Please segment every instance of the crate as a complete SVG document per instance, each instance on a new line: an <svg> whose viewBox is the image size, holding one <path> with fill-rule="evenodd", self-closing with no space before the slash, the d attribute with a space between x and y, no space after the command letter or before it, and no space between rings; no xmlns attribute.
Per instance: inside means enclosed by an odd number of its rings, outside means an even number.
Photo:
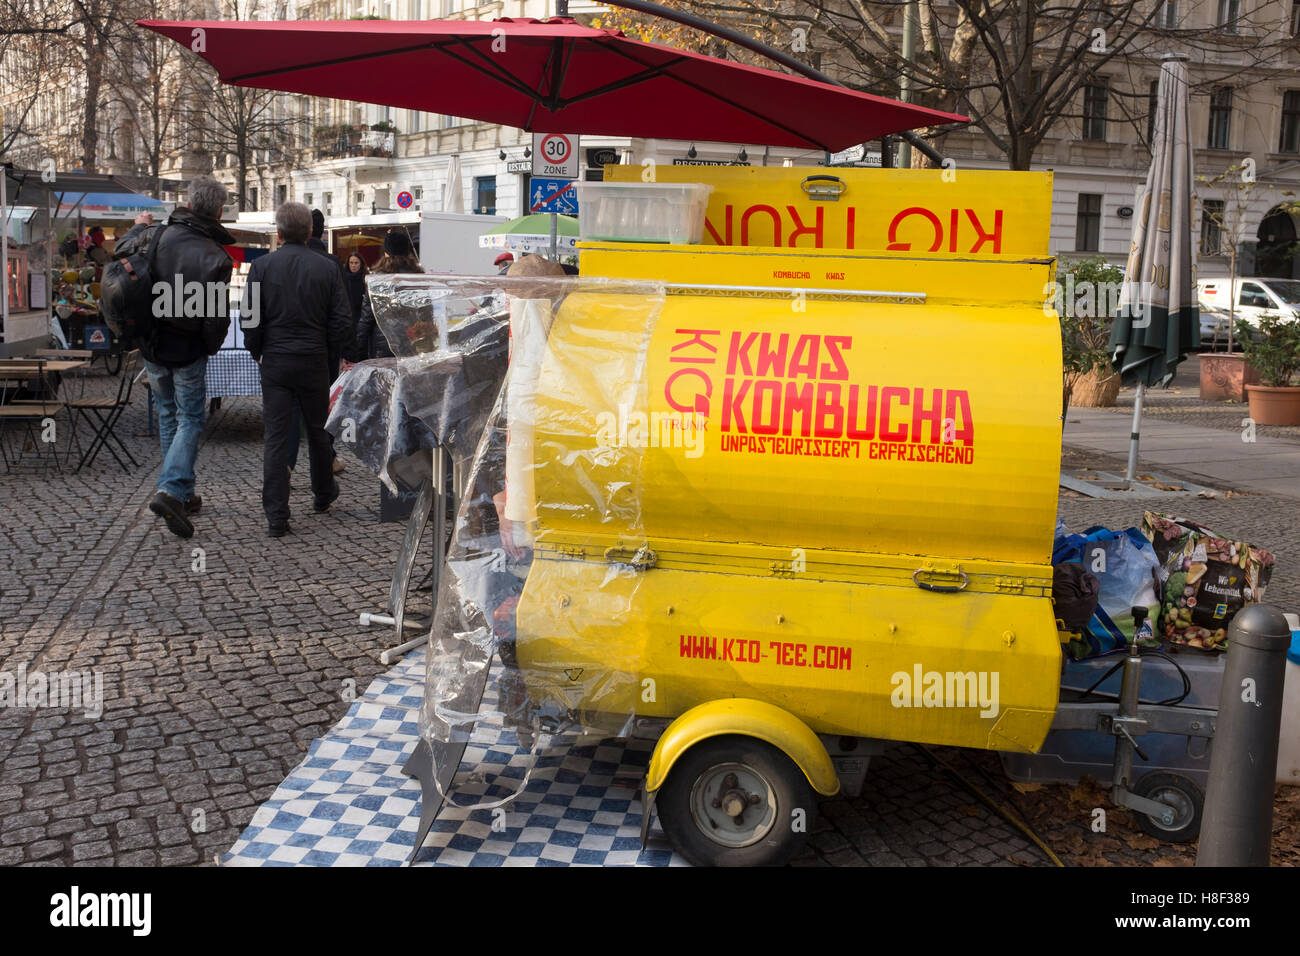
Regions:
<svg viewBox="0 0 1300 956"><path fill-rule="evenodd" d="M582 240L699 244L702 240L705 214L713 186L699 183L637 183L577 182L573 186L579 193L579 232Z"/></svg>

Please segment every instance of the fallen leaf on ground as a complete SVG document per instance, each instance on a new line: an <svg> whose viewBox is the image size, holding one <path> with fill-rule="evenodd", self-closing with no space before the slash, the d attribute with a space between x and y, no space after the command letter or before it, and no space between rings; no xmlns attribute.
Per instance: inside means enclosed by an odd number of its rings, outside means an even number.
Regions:
<svg viewBox="0 0 1300 956"><path fill-rule="evenodd" d="M1044 786L1040 783L1013 782L1012 787L1020 793L1030 793L1042 790Z"/></svg>

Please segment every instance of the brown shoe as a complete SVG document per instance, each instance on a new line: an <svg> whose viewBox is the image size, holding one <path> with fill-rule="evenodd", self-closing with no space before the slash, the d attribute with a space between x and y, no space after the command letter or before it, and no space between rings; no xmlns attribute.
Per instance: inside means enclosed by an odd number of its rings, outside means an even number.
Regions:
<svg viewBox="0 0 1300 956"><path fill-rule="evenodd" d="M337 475L343 473L345 469L345 465L339 456L335 456L332 463L332 471L334 475Z"/></svg>

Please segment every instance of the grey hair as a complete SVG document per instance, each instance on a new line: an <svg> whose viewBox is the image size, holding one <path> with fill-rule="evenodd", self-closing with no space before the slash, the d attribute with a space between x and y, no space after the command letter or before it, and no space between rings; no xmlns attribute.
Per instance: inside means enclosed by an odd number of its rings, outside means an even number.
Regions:
<svg viewBox="0 0 1300 956"><path fill-rule="evenodd" d="M188 191L189 206L197 215L219 220L228 196L226 187L219 181L209 176L203 175L191 180Z"/></svg>
<svg viewBox="0 0 1300 956"><path fill-rule="evenodd" d="M312 232L312 220L310 211L305 204L298 202L285 202L276 210L275 219L276 225L282 235L285 242L305 242Z"/></svg>

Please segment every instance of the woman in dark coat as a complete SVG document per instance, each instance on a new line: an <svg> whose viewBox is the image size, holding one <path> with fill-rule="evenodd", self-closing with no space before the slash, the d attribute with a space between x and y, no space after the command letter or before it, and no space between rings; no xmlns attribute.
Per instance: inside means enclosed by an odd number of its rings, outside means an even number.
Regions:
<svg viewBox="0 0 1300 956"><path fill-rule="evenodd" d="M344 274L345 286L350 302L354 327L360 317L364 297L366 288L364 280L368 270L364 260L358 253L354 252L348 257Z"/></svg>
<svg viewBox="0 0 1300 956"><path fill-rule="evenodd" d="M356 349L360 358L371 358L392 357L393 353L382 331L378 326L374 316L370 293L367 288L362 297L360 315L357 325ZM414 253L410 238L403 232L394 230L387 233L383 244L384 254L373 270L376 273L420 273L424 271Z"/></svg>

